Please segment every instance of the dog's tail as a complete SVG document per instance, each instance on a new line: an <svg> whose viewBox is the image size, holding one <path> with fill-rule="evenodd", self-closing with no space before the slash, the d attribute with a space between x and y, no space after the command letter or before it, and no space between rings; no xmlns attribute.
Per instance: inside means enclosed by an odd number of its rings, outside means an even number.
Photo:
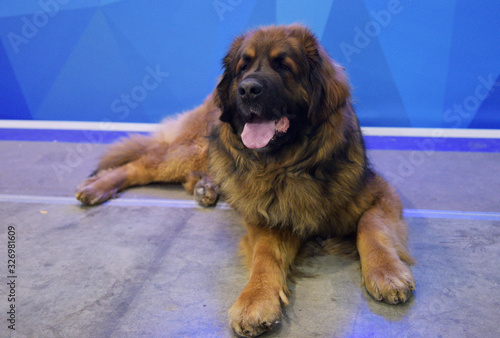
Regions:
<svg viewBox="0 0 500 338"><path fill-rule="evenodd" d="M118 142L110 146L109 148L101 157L97 169L89 176L94 176L100 171L119 167L138 159L143 155L154 145L155 141L154 137L149 135L133 134L126 138L123 138Z"/></svg>

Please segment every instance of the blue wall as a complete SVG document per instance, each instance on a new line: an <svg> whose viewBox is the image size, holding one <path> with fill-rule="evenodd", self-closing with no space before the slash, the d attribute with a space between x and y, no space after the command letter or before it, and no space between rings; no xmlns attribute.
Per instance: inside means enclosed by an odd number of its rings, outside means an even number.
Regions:
<svg viewBox="0 0 500 338"><path fill-rule="evenodd" d="M124 0L53 0L25 1L0 0L0 119L17 119L136 122L157 122L164 116L194 107L212 90L221 71L220 62L233 36L258 25L299 22L309 25L332 56L347 69L353 86L357 110L363 126L485 128L500 128L500 2L496 1L366 0L325 0L307 1L285 0L210 0L206 1Z"/></svg>

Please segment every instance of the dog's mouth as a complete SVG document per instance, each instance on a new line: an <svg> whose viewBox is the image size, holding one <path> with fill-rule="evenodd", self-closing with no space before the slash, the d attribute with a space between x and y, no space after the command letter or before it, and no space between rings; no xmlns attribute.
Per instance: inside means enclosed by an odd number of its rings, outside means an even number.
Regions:
<svg viewBox="0 0 500 338"><path fill-rule="evenodd" d="M270 120L254 115L253 115L250 120L245 123L241 136L244 145L250 149L260 149L264 148L272 141L284 135L287 131L290 125L289 119L285 116L282 117L275 120Z"/></svg>

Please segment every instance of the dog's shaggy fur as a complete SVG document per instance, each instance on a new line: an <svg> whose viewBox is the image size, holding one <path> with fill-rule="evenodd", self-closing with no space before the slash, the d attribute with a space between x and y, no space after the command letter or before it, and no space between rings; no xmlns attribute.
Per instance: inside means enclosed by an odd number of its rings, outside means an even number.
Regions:
<svg viewBox="0 0 500 338"><path fill-rule="evenodd" d="M393 188L370 168L358 122L352 107L349 85L342 68L332 61L309 30L299 25L259 28L235 39L224 60L224 73L216 89L201 106L161 125L157 133L149 137L135 136L115 145L104 155L95 174L84 182L77 190L76 196L82 203L90 205L102 203L127 187L155 182L180 182L205 206L215 205L219 194L241 214L248 232L241 242L251 271L249 282L229 311L230 325L239 336L255 336L270 329L280 320L282 304L288 304L287 277L300 249L308 239L354 236L360 258L362 277L367 290L374 298L393 304L405 302L411 294L415 284L409 265L414 262L406 248L406 228L399 199Z"/></svg>

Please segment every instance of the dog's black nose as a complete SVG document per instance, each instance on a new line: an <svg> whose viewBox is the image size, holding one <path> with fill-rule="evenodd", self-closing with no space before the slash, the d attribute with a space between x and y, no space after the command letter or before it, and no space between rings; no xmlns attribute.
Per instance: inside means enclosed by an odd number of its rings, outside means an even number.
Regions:
<svg viewBox="0 0 500 338"><path fill-rule="evenodd" d="M262 93L263 87L261 83L257 80L255 79L249 78L244 80L239 84L238 89L238 93L242 99L252 100L256 98Z"/></svg>

